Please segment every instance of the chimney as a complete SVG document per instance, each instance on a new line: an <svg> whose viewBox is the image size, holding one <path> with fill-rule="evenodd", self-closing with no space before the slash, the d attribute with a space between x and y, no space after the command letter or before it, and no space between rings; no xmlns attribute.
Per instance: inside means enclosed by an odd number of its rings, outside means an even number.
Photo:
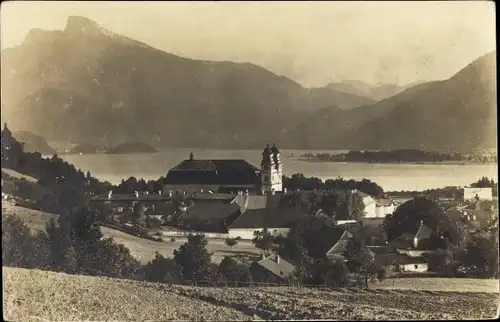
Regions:
<svg viewBox="0 0 500 322"><path fill-rule="evenodd" d="M280 262L280 258L278 254L276 254L275 259L276 259L276 263L278 263L279 264Z"/></svg>

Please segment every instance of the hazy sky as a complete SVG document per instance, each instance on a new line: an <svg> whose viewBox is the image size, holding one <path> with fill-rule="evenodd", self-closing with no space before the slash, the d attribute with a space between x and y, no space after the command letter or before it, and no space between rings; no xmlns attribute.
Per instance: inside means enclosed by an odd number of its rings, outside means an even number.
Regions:
<svg viewBox="0 0 500 322"><path fill-rule="evenodd" d="M223 2L3 2L1 6L1 48L19 45L31 28L52 29L64 29L68 15L80 15L93 20L107 29L144 42L159 49L185 57L215 60L246 61L262 66L278 74L289 77L305 86L322 86L331 81L354 79L372 83L396 83L403 84L423 80L435 80L447 78L480 56L495 49L495 10L493 2L479 1L447 2Z"/></svg>

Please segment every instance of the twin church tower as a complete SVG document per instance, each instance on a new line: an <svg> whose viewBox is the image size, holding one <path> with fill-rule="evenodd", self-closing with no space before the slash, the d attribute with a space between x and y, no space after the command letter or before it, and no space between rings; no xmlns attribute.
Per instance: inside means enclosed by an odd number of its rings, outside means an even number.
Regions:
<svg viewBox="0 0 500 322"><path fill-rule="evenodd" d="M282 183L283 170L282 166L282 162L280 158L280 152L275 144L270 148L268 143L266 147L262 152L261 171L260 173L261 177L261 192L265 193L268 192L280 192L283 190Z"/></svg>

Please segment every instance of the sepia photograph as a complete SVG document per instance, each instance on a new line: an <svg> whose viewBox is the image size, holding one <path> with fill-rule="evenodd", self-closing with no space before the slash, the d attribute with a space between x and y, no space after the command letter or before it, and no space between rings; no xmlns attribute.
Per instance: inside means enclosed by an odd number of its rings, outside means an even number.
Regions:
<svg viewBox="0 0 500 322"><path fill-rule="evenodd" d="M496 30L495 2L483 1L3 1L0 6L2 255L3 320L8 321L127 321L376 320L497 320L500 312Z"/></svg>

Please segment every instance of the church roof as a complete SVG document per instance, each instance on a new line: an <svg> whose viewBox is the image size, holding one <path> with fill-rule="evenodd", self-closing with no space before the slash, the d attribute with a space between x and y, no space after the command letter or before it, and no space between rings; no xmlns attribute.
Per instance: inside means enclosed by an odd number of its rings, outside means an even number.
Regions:
<svg viewBox="0 0 500 322"><path fill-rule="evenodd" d="M260 182L258 175L259 169L244 160L240 159L200 160L194 159L192 160L185 160L170 170L167 175L166 180L166 184L187 184L232 185L254 185Z"/></svg>
<svg viewBox="0 0 500 322"><path fill-rule="evenodd" d="M271 149L271 152L274 154L279 154L280 152L276 146L275 145L274 143Z"/></svg>

